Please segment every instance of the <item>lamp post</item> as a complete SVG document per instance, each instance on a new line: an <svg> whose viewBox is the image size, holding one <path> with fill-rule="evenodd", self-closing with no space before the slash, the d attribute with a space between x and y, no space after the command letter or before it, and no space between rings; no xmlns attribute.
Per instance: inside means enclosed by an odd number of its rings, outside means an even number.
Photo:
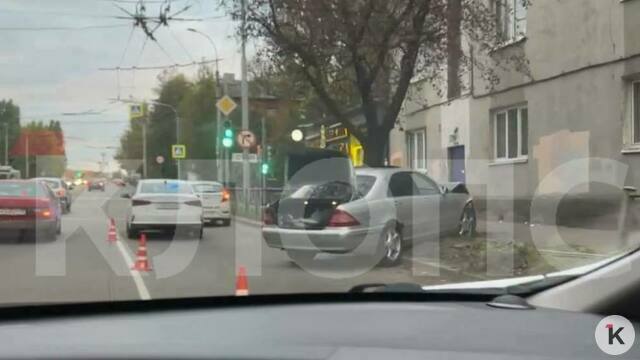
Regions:
<svg viewBox="0 0 640 360"><path fill-rule="evenodd" d="M219 91L223 96L226 91L223 87L221 90L220 82L219 63L220 59L218 55L217 47L213 39L209 35L194 28L188 28L187 30L194 33L198 34L206 38L209 42L213 48L214 52L215 60L216 92L217 97L220 98L223 97L219 95ZM222 166L221 159L221 139L220 135L221 129L221 113L219 109L217 109L216 120L216 165L218 180L221 181L220 170Z"/></svg>

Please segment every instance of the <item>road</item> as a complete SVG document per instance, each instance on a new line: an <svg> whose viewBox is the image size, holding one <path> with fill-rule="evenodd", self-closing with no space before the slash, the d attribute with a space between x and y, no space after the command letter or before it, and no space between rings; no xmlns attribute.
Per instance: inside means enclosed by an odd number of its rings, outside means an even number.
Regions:
<svg viewBox="0 0 640 360"><path fill-rule="evenodd" d="M360 275L348 266L359 261L349 255L319 255L314 262L319 266L303 268L292 262L282 251L266 247L261 239L259 225L241 221L233 221L230 227L206 227L203 240L191 239L186 237L150 236L147 244L153 270L149 272L130 271L130 266L138 247L138 241L127 239L125 232L125 215L129 201L120 197L121 189L109 184L105 192L80 191L77 195L70 214L63 216L63 234L55 241L24 242L7 236L0 239L0 303L82 302L232 295L235 290L236 271L241 266L246 268L249 275L249 294L326 292L331 291L346 291L356 284L388 282L418 282L422 284L469 280L474 279L434 266L432 261L406 259L401 266L393 268L365 268ZM108 224L111 217L116 220L118 240L116 244L107 242Z"/></svg>

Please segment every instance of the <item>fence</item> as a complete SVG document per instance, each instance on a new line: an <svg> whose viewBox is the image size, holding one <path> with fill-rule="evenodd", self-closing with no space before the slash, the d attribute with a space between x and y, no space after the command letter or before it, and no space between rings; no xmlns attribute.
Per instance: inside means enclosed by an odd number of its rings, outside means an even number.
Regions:
<svg viewBox="0 0 640 360"><path fill-rule="evenodd" d="M282 188L249 188L247 192L247 198L245 199L242 187L234 187L229 189L231 193L232 205L231 210L233 215L240 217L256 220L261 220L262 209L264 205L269 204L279 199L282 192Z"/></svg>

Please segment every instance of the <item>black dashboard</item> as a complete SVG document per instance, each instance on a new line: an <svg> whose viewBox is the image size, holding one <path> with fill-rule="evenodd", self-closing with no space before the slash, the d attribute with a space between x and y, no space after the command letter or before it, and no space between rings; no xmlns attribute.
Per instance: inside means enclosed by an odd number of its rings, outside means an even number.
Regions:
<svg viewBox="0 0 640 360"><path fill-rule="evenodd" d="M18 315L5 308L0 315L0 358L12 359L21 358L99 358L122 359L126 358L263 359L563 359L600 359L609 357L597 348L594 338L594 330L602 316L552 310L495 308L482 301L370 301L283 303L271 302L264 306L245 299L243 304L207 306L200 305L181 310L169 307L159 308L152 303L137 303L134 310L100 311L91 313L89 304L74 314L73 307L53 309L43 316L35 307ZM640 359L640 346L636 346L621 358Z"/></svg>

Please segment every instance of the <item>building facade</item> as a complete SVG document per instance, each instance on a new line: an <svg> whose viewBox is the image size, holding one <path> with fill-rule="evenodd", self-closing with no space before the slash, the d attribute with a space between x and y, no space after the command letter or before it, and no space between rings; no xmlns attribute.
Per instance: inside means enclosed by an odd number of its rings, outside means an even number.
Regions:
<svg viewBox="0 0 640 360"><path fill-rule="evenodd" d="M487 199L511 198L528 204L534 196L573 193L591 193L600 189L597 183L640 186L640 35L640 1L576 0L551 1L547 0L533 0L528 7L519 0L491 0L490 4L497 18L503 42L490 56L523 57L528 63L526 71L506 68L500 72L498 85L488 90L480 68L472 64L468 71L461 74L461 92L454 97L442 97L428 84L414 83L412 96L406 101L399 125L391 132L389 157L392 165L405 166L424 171L440 182L465 181L476 197ZM503 211L496 205L497 211L509 216L509 211L514 211L513 202ZM596 162L588 159L607 159L623 166L617 167L608 162ZM462 50L468 54L473 50L462 40Z"/></svg>

